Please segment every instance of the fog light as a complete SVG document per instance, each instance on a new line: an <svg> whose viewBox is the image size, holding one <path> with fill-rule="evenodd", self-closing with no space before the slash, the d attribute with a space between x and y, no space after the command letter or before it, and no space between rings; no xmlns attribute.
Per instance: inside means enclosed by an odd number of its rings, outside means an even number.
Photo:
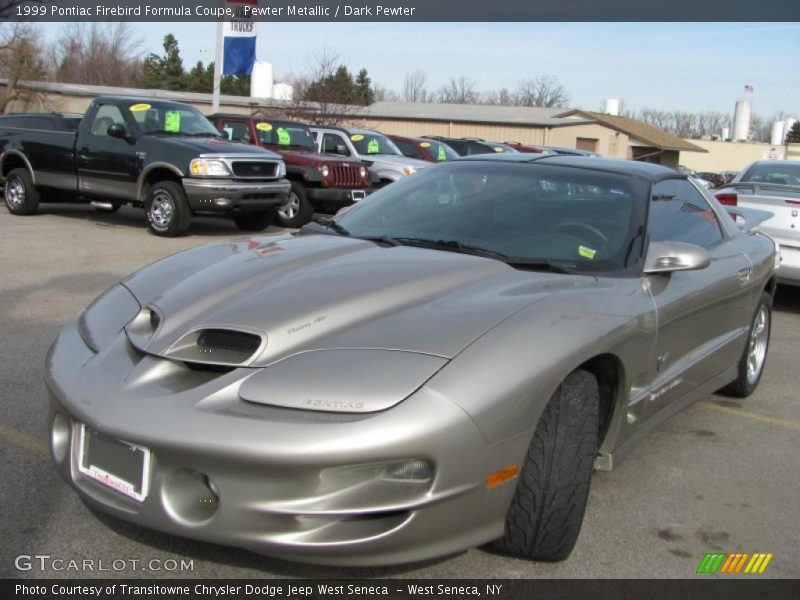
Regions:
<svg viewBox="0 0 800 600"><path fill-rule="evenodd" d="M421 482L430 480L433 476L434 472L434 468L431 462L424 460L415 459L400 463L386 466L381 474L382 478L388 480Z"/></svg>
<svg viewBox="0 0 800 600"><path fill-rule="evenodd" d="M162 489L162 501L167 512L174 520L188 526L194 526L204 524L213 518L217 511L219 500L216 487L207 475L192 469L179 469L170 476Z"/></svg>

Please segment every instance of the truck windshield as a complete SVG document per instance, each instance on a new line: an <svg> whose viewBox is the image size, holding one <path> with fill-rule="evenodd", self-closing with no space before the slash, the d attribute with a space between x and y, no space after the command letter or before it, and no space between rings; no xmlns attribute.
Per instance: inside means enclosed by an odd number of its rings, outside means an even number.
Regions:
<svg viewBox="0 0 800 600"><path fill-rule="evenodd" d="M371 132L366 133L355 133L351 134L350 139L357 151L359 155L382 154L398 155L402 157L402 153L391 140L381 134Z"/></svg>
<svg viewBox="0 0 800 600"><path fill-rule="evenodd" d="M315 150L316 146L310 130L307 126L299 123L290 122L266 121L259 121L255 126L259 136L259 140L261 144L269 145L292 146L299 146L309 150Z"/></svg>
<svg viewBox="0 0 800 600"><path fill-rule="evenodd" d="M128 107L132 115L137 122L143 134L148 135L159 134L193 136L214 137L220 137L219 133L199 111L190 106L153 102L155 103L138 103L132 104Z"/></svg>

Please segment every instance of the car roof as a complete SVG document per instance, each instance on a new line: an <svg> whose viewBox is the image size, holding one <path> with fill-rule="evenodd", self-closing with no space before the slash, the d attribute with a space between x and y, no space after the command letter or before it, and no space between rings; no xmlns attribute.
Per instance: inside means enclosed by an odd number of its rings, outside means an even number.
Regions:
<svg viewBox="0 0 800 600"><path fill-rule="evenodd" d="M534 155L522 153L497 153L499 154L476 155L455 159L448 162L471 161L484 161L518 163L529 163L553 165L589 169L611 173L623 174L653 180L669 178L685 179L687 177L678 172L662 165L638 161L566 155Z"/></svg>

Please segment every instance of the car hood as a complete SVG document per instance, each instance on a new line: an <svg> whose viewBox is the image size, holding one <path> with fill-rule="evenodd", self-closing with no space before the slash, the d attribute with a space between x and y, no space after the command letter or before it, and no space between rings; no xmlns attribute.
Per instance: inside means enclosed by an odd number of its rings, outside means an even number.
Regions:
<svg viewBox="0 0 800 600"><path fill-rule="evenodd" d="M224 139L211 137L203 138L182 137L178 136L159 136L159 141L165 143L169 144L200 154L237 154L254 155L254 157L281 159L279 155L269 150L257 146L228 141Z"/></svg>
<svg viewBox="0 0 800 600"><path fill-rule="evenodd" d="M204 329L227 329L259 335L264 341L245 366L265 366L298 352L327 349L376 349L409 351L451 358L506 317L544 296L563 290L597 285L593 277L515 270L500 261L450 252L410 247L384 247L357 239L325 235L306 235L277 238L266 238L202 247L153 264L123 282L143 306L150 306L160 315L160 326L145 343L132 340L143 352L168 357L193 332Z"/></svg>
<svg viewBox="0 0 800 600"><path fill-rule="evenodd" d="M421 169L430 166L430 163L426 161L403 156L388 154L376 154L372 155L363 155L362 158L365 162L391 165L401 167L412 167L416 169Z"/></svg>
<svg viewBox="0 0 800 600"><path fill-rule="evenodd" d="M344 164L352 166L361 167L361 162L344 157L329 155L323 155L315 151L310 151L295 149L276 148L274 149L268 148L282 156L287 163L299 163L301 162L311 164L321 163L334 164Z"/></svg>

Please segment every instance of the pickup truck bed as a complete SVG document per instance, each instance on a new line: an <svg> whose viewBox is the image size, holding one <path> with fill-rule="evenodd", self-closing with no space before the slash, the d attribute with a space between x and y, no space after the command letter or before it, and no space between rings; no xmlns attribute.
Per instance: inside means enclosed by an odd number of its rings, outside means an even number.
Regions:
<svg viewBox="0 0 800 600"><path fill-rule="evenodd" d="M40 201L89 201L102 209L115 210L124 203L144 208L150 228L156 235L173 236L184 233L194 215L230 216L245 231L263 229L271 223L275 209L286 203L291 186L285 178L285 164L279 155L260 148L225 141L196 108L175 102L124 97L100 97L93 102L82 119L73 116L28 114L0 117L0 174L4 180L5 204L12 214L27 215L36 213Z"/></svg>

